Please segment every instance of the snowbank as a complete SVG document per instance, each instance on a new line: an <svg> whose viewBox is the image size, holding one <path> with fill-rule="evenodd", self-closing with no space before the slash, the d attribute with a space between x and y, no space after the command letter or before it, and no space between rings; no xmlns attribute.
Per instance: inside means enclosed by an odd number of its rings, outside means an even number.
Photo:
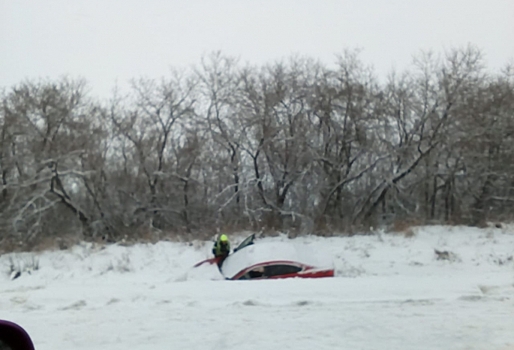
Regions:
<svg viewBox="0 0 514 350"><path fill-rule="evenodd" d="M102 248L84 244L67 251L46 252L38 254L17 254L0 256L0 317L18 322L30 332L38 350L63 349L167 349L171 348L210 349L457 349L508 349L514 347L514 231L511 227L479 229L462 227L431 226L415 229L415 237L381 233L365 236L323 238L311 236L288 241L300 258L308 257L315 266L329 261L336 266L338 278L311 280L223 281L216 266L208 265L192 270L193 265L209 256L211 242L141 244L129 247L113 245ZM262 244L274 246L277 254L289 254L283 248L286 237L263 238ZM12 261L29 267L17 278L11 281L9 271ZM29 269L33 261L38 261L38 269Z"/></svg>

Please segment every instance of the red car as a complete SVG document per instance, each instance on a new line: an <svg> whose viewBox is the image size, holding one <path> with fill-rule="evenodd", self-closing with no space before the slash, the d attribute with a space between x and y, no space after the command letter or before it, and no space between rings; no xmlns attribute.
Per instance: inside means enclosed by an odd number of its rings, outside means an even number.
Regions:
<svg viewBox="0 0 514 350"><path fill-rule="evenodd" d="M269 261L256 264L248 267L242 270L230 278L228 279L235 280L264 279L302 278L313 278L334 277L334 268L318 268L293 261L281 260L277 260L275 261Z"/></svg>
<svg viewBox="0 0 514 350"><path fill-rule="evenodd" d="M309 252L304 251L299 247L289 243L283 242L266 242L254 243L255 235L252 235L246 239L235 249L233 253L226 258L220 269L223 276L228 280L278 279L289 278L313 278L334 277L334 268L330 266L322 267L316 267L314 260ZM213 263L217 263L217 259L210 259L195 265L198 266L206 262Z"/></svg>

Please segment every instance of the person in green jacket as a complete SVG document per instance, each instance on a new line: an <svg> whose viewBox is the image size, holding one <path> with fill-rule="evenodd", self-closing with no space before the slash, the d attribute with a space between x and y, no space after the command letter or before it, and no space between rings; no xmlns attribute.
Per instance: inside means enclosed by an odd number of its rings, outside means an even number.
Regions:
<svg viewBox="0 0 514 350"><path fill-rule="evenodd" d="M220 267L225 259L227 258L230 252L230 243L226 234L221 234L218 238L213 247L212 250L213 255L217 258L219 258L218 265Z"/></svg>

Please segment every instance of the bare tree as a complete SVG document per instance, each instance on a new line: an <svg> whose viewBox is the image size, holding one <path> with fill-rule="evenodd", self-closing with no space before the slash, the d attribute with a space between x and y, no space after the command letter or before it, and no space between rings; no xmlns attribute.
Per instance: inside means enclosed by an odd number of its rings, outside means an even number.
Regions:
<svg viewBox="0 0 514 350"><path fill-rule="evenodd" d="M96 135L98 130L91 121L97 113L96 109L90 105L85 96L85 82L63 79L58 82L23 83L13 89L3 100L3 143L2 148L4 165L4 198L9 197L9 207L3 211L4 223L7 232L24 240L29 241L40 233L46 233L56 228L51 212L59 212L76 218L85 236L91 236L90 225L92 218L81 202L81 194L77 184L83 174L80 160L83 155L93 152L94 140L88 133Z"/></svg>
<svg viewBox="0 0 514 350"><path fill-rule="evenodd" d="M314 160L321 171L320 178L319 220L326 221L324 218L330 217L346 225L351 224L355 199L346 188L372 170L381 158L372 156L372 146L374 141L369 136L369 129L377 108L375 96L378 87L371 70L365 66L359 59L357 51L347 51L339 56L337 70L333 71L325 70L322 76L318 78L312 95L311 106L313 121L313 141Z"/></svg>
<svg viewBox="0 0 514 350"><path fill-rule="evenodd" d="M365 67L356 51L343 51L332 68L307 58L298 57L262 66L240 66L236 60L216 52L204 58L197 70L174 72L168 79L133 79L131 93L123 98L115 94L108 106L89 99L84 81L68 79L22 83L0 93L0 243L31 244L39 239L76 231L81 238L108 237L113 240L144 236L158 239L170 232L192 235L224 229L267 228L300 232L338 231L356 225L377 226L397 220L410 220L482 224L489 220L511 220L514 207L514 121L514 78L512 64L496 75L485 70L482 52L472 46L450 50L441 56L425 52L415 58L413 69L391 74L386 84L379 84L371 68Z"/></svg>
<svg viewBox="0 0 514 350"><path fill-rule="evenodd" d="M153 80L143 79L133 81L134 105L129 108L116 108L116 102L112 105L108 116L118 134L118 151L125 163L126 174L130 173L129 166L136 167L135 178L140 181L142 174L146 187L138 180L139 192L127 191L133 193L132 197L138 205L134 212L136 217L143 213L143 222L148 221L149 228L163 229L169 219L161 212L183 212L182 209L173 209L166 204L167 193L163 192L164 184L160 187L161 179L170 177L181 178L176 172L176 158L172 150L172 143L181 136L184 125L187 125L194 114L194 104L193 91L195 83L192 79L182 77L178 72L171 80L163 80L159 83ZM184 218L187 225L187 214ZM182 202L181 207L188 204Z"/></svg>
<svg viewBox="0 0 514 350"><path fill-rule="evenodd" d="M211 159L214 154L216 161L227 165L220 168L221 173L214 177L220 181L221 192L212 195L219 204L219 220L238 222L243 212L241 204L241 148L242 128L237 99L240 82L240 74L237 67L237 61L232 58L222 56L218 51L202 59L201 70L197 71L200 82L200 91L205 106L204 110L199 111L202 118L202 124L209 133L212 139L212 148ZM232 218L222 214L230 208L227 214L232 214ZM228 183L227 178L231 178L233 180Z"/></svg>

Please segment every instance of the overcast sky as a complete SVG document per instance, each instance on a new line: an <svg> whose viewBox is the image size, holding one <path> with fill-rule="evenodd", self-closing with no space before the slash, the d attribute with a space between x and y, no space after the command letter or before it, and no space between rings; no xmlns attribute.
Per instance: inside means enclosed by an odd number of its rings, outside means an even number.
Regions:
<svg viewBox="0 0 514 350"><path fill-rule="evenodd" d="M514 58L514 0L251 0L31 0L0 0L0 87L9 87L27 78L57 78L65 74L86 78L95 96L108 97L116 81L123 87L131 77L160 77L166 75L171 67L185 67L199 63L201 55L218 50L225 54L239 57L241 61L259 64L270 62L295 54L305 55L333 64L335 54L346 48L362 48L361 60L374 67L379 77L384 77L393 67L399 71L409 67L413 54L430 49L438 52L472 43L484 51L489 68L497 70Z"/></svg>

